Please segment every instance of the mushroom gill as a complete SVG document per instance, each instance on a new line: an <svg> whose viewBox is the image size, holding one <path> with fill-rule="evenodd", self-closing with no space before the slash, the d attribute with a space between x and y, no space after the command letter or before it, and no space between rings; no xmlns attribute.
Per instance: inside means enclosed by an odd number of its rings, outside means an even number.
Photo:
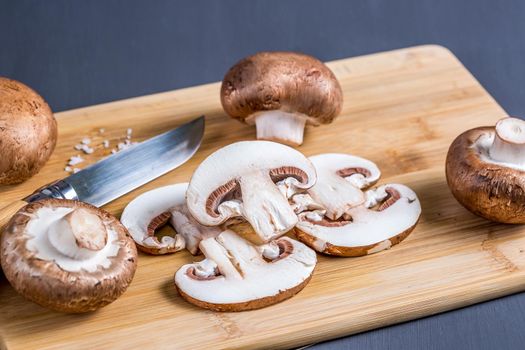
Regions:
<svg viewBox="0 0 525 350"><path fill-rule="evenodd" d="M271 169L269 173L271 178L274 183L277 183L291 177L298 181L302 184L306 184L308 181L308 175L302 170L296 167L290 166L283 166L275 169Z"/></svg>
<svg viewBox="0 0 525 350"><path fill-rule="evenodd" d="M360 174L364 176L365 177L369 177L371 176L371 172L367 169L362 167L353 167L349 168L345 168L337 170L336 173L339 176L344 178L349 177L353 175Z"/></svg>
<svg viewBox="0 0 525 350"><path fill-rule="evenodd" d="M217 217L220 215L218 211L219 205L225 202L235 200L241 200L242 196L241 189L237 180L233 179L225 184L221 185L215 190L210 194L206 200L206 211L210 216Z"/></svg>

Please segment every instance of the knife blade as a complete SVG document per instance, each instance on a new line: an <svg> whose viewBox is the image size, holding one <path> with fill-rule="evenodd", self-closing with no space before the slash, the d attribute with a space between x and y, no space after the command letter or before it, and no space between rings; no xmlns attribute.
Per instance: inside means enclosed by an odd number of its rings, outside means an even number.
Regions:
<svg viewBox="0 0 525 350"><path fill-rule="evenodd" d="M204 131L204 117L202 116L179 127L137 144L104 159L68 177L46 186L25 199L26 203L50 197L57 198L75 199L97 206L101 206L166 173L181 165L194 155L201 143Z"/></svg>
<svg viewBox="0 0 525 350"><path fill-rule="evenodd" d="M175 129L147 140L100 161L73 175L45 186L24 199L13 201L0 209L0 235L4 230L5 226L16 212L30 202L46 198L61 198L85 201L96 206L103 205L183 164L195 153L200 146L204 132L204 117L202 116Z"/></svg>

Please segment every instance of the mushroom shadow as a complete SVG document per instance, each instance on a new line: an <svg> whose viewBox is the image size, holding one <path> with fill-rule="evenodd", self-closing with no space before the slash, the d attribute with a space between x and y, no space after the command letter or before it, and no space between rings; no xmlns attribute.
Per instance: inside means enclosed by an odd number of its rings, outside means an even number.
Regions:
<svg viewBox="0 0 525 350"><path fill-rule="evenodd" d="M421 221L425 226L442 229L440 235L472 235L473 232L482 235L487 235L494 226L509 226L502 224L495 223L487 220L472 213L461 205L453 196L448 186L443 173L443 176L432 179L432 181L423 181L414 183L409 185L418 195L422 206Z"/></svg>
<svg viewBox="0 0 525 350"><path fill-rule="evenodd" d="M0 325L14 324L13 319L19 320L32 319L31 324L31 333L44 333L55 330L68 328L91 320L97 315L98 311L78 314L70 314L53 311L42 307L26 299L20 295L6 282L0 290L0 299L2 302L0 316Z"/></svg>
<svg viewBox="0 0 525 350"><path fill-rule="evenodd" d="M184 308L188 310L192 310L201 309L187 302L181 297L176 288L174 282L173 278L165 281L161 286L161 290L165 298L171 302L174 306Z"/></svg>

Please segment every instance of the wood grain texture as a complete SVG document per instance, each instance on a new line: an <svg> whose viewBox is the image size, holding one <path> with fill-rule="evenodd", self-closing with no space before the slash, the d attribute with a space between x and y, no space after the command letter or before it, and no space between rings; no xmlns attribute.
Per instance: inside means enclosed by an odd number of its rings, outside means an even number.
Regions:
<svg viewBox="0 0 525 350"><path fill-rule="evenodd" d="M4 205L0 207L0 234L4 229L16 212L28 203L22 200L18 199L10 203L4 203Z"/></svg>
<svg viewBox="0 0 525 350"><path fill-rule="evenodd" d="M128 291L116 302L95 313L83 315L64 315L51 312L25 301L4 281L0 282L0 334L7 348L97 348L101 347L240 348L291 347L358 332L440 312L523 290L525 286L525 230L520 226L501 225L490 223L469 213L454 200L446 185L444 174L444 160L449 145L457 134L471 127L494 124L505 113L450 52L439 46L423 46L338 61L329 64L340 80L346 98L342 114L331 126L307 129L304 145L298 148L307 155L325 152L343 152L356 154L375 161L384 174L379 183L400 182L410 186L420 197L423 209L421 221L412 234L404 242L388 251L360 258L341 259L322 256L310 284L294 298L266 309L240 313L217 313L201 310L183 301L173 288L173 274L179 266L195 259L185 252L159 257L140 255L137 274ZM219 102L218 83L58 113L60 136L56 151L42 172L23 185L1 189L0 206L30 193L36 188L64 175L63 168L67 157L75 154L73 147L84 134L99 139L98 128L106 128L106 136L112 140L124 135L127 128L133 128L135 139L143 139L167 130L204 113L207 117L207 129L202 147L195 157L178 169L106 206L110 212L119 215L126 203L139 194L159 186L187 180L194 169L211 152L233 141L254 139L254 129L225 117Z"/></svg>

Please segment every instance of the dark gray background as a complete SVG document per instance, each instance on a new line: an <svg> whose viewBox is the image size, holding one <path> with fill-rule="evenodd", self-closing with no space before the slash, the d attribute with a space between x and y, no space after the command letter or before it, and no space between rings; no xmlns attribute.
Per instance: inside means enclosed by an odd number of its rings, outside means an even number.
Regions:
<svg viewBox="0 0 525 350"><path fill-rule="evenodd" d="M525 105L525 1L474 0L470 1L433 0L269 1L195 1L0 1L0 74L22 81L39 91L56 111L220 80L228 67L241 57L262 50L297 50L328 60L427 43L441 44L451 49L510 114L522 116ZM316 349L525 349L525 293L509 297L419 320L317 345Z"/></svg>

